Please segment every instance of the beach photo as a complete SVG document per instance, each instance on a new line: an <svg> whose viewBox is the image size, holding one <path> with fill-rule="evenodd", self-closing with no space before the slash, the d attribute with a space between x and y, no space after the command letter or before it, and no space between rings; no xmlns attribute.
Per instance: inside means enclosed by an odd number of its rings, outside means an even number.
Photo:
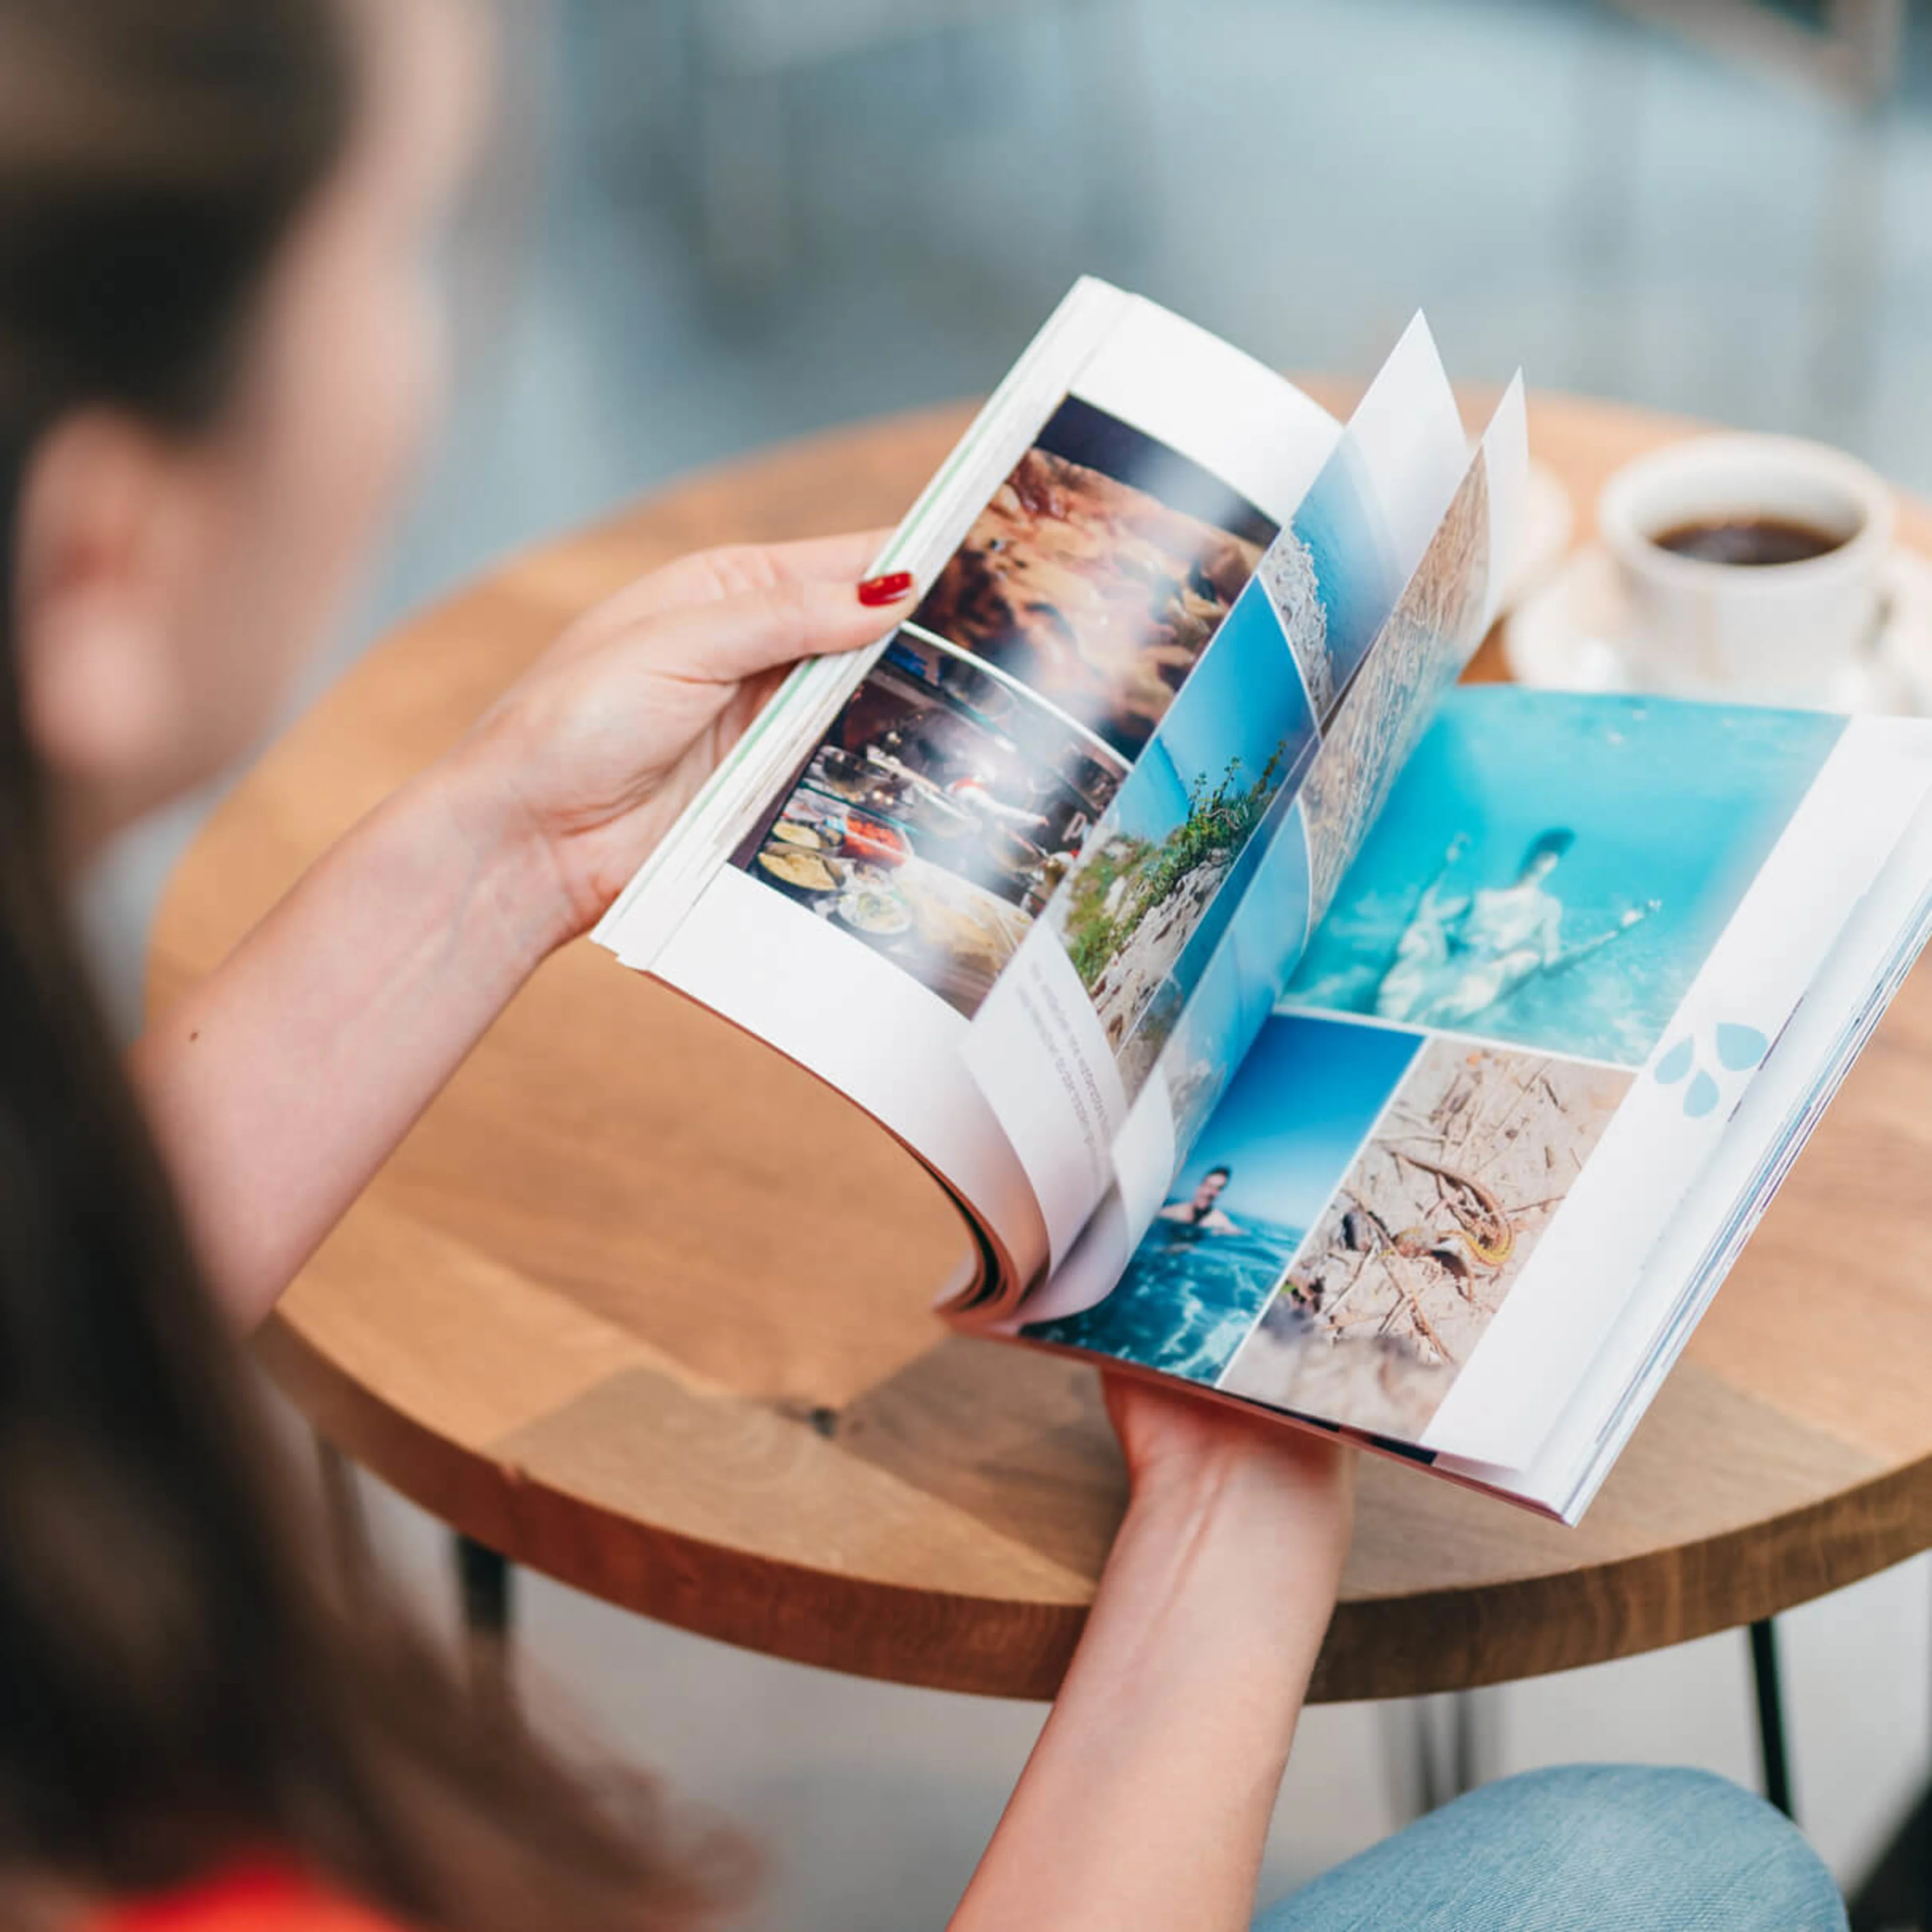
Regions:
<svg viewBox="0 0 1932 1932"><path fill-rule="evenodd" d="M1130 758L1144 746L1252 572L1276 527L1238 493L1181 454L1094 406L1069 398L997 491L921 603L914 626L1006 672Z"/></svg>
<svg viewBox="0 0 1932 1932"><path fill-rule="evenodd" d="M1401 588L1400 567L1365 466L1352 439L1344 435L1292 518L1264 554L1257 574L1289 641L1318 721L1324 728Z"/></svg>
<svg viewBox="0 0 1932 1932"><path fill-rule="evenodd" d="M1654 699L1580 697L1497 686L1454 690L1404 770L1310 941L1286 997L1292 1004L1513 1042L1634 1067L1643 1064L1843 730L1843 718L1826 713L1699 706Z"/></svg>
<svg viewBox="0 0 1932 1932"><path fill-rule="evenodd" d="M1245 891L1231 878L1224 894L1238 897L1237 909L1222 930L1197 932L1177 964L1171 982L1192 989L1172 1027L1160 1036L1155 1063L1167 1085L1177 1147L1184 1156L1270 1012L1306 939L1310 896L1307 849L1298 805L1291 805L1281 824L1248 849L1265 846ZM1137 1093L1142 1034L1150 1030L1145 1019L1118 1060L1130 1096ZM1149 1015L1157 1016L1162 1003L1157 996Z"/></svg>
<svg viewBox="0 0 1932 1932"><path fill-rule="evenodd" d="M1252 590L1243 596L1193 677L1117 793L1111 810L1051 904L1048 916L1090 999L1115 1055L1124 1052L1156 1002L1171 1017L1192 985L1178 970L1191 943L1207 928L1210 942L1234 910L1234 897L1216 903L1271 808L1305 769L1316 742L1312 712L1270 605ZM1140 1056L1150 1066L1160 1042L1142 1038ZM1188 963L1204 969L1211 944L1203 944Z"/></svg>
<svg viewBox="0 0 1932 1932"><path fill-rule="evenodd" d="M1267 1005L1257 1012L1250 1003L1232 934L1216 954L1165 1040L1155 1064L1166 1088L1176 1153L1184 1163L1238 1067L1243 1050L1266 1020Z"/></svg>
<svg viewBox="0 0 1932 1932"><path fill-rule="evenodd" d="M1085 1349L1211 1384L1234 1356L1402 1077L1418 1045L1415 1038L1388 1030L1340 1025L1289 1016L1268 1021L1201 1133L1155 1222L1111 1294L1084 1313L1027 1327L1030 1339Z"/></svg>
<svg viewBox="0 0 1932 1932"><path fill-rule="evenodd" d="M1412 1442L1418 1440L1512 1288L1629 1089L1634 1076L1615 1069L1437 1037L1421 1050L1303 1246L1258 1325L1232 1360L1220 1386L1254 1401ZM1360 1023L1330 1022L1339 1030L1381 1034L1394 1031Z"/></svg>
<svg viewBox="0 0 1932 1932"><path fill-rule="evenodd" d="M1480 641L1488 578L1490 503L1484 454L1480 450L1418 566L1367 652L1340 707L1333 717L1302 794L1312 864L1315 917L1321 917L1370 825L1373 824L1438 702Z"/></svg>
<svg viewBox="0 0 1932 1932"><path fill-rule="evenodd" d="M1075 862L1118 791L1127 766L1112 748L1011 681L933 640L901 632L846 704L788 793L735 855L742 869L892 961L970 1018Z"/></svg>

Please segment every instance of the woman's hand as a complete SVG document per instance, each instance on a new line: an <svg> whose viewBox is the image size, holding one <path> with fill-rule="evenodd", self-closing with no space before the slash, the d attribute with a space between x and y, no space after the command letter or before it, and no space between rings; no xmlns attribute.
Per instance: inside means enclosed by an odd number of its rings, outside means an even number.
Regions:
<svg viewBox="0 0 1932 1932"><path fill-rule="evenodd" d="M1259 1492L1263 1508L1291 1508L1308 1534L1308 1551L1330 1563L1337 1580L1352 1526L1354 1450L1341 1443L1133 1376L1108 1373L1102 1377L1108 1413L1125 1456L1135 1499L1143 1502L1168 1490L1212 1489L1236 1478Z"/></svg>
<svg viewBox="0 0 1932 1932"><path fill-rule="evenodd" d="M908 613L912 584L899 580L864 598L858 580L884 539L865 532L822 542L696 555L637 583L574 626L446 758L390 796L320 860L236 951L154 1028L135 1055L153 1124L193 1226L204 1267L241 1327L258 1320L546 954L596 919L771 692L787 664L804 654L847 650L881 638Z"/></svg>
<svg viewBox="0 0 1932 1932"><path fill-rule="evenodd" d="M860 585L860 575L884 544L885 532L870 532L798 544L720 549L693 555L642 578L580 619L482 721L454 755L472 835L486 854L522 842L544 860L536 874L556 884L555 935L559 943L585 930L601 915L800 658L849 650L878 640L910 611L913 584L902 575Z"/></svg>

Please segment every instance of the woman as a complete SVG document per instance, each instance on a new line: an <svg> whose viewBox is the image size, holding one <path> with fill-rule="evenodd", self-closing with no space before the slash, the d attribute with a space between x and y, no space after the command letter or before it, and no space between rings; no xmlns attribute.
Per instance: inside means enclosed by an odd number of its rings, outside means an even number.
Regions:
<svg viewBox="0 0 1932 1932"><path fill-rule="evenodd" d="M392 1609L334 1596L240 1373L234 1335L260 1317L536 962L596 918L792 658L875 639L910 604L904 579L856 584L876 537L698 556L644 580L576 628L447 755L354 831L140 1048L130 1087L86 987L66 907L70 880L114 831L214 773L260 734L380 529L432 386L435 337L421 268L465 146L476 52L455 0L0 0L0 1923L38 1928L493 1932L704 1924L742 1898L742 1857L717 1838L680 1834L636 1781L567 1767L496 1702L466 1696L446 1663ZM1348 1522L1349 1468L1335 1450L1124 1385L1112 1392L1134 1498L1070 1682L958 1917L962 1926L1244 1925L1273 1797L1338 1580ZM1756 1888L1766 1925L1832 1924L1829 1884L1788 1827L1715 1781L1604 1772L1495 1787L1290 1903L1282 1925L1495 1923L1513 1886L1588 1921L1605 1894L1660 1901L1646 1924Z"/></svg>

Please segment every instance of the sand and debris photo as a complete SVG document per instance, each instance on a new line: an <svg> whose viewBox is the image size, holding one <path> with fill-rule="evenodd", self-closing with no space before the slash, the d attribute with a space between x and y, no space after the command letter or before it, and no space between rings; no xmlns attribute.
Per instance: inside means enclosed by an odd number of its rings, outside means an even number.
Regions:
<svg viewBox="0 0 1932 1932"><path fill-rule="evenodd" d="M1301 672L1317 720L1327 719L1336 697L1334 668L1328 644L1327 613L1314 561L1308 547L1292 528L1284 530L1262 559L1258 573Z"/></svg>
<svg viewBox="0 0 1932 1932"><path fill-rule="evenodd" d="M1438 1037L1425 1045L1295 1258L1264 1319L1232 1363L1221 1385L1228 1391L1400 1438L1419 1436L1510 1292L1629 1088L1630 1076L1615 1069Z"/></svg>
<svg viewBox="0 0 1932 1932"><path fill-rule="evenodd" d="M1484 464L1480 453L1419 566L1344 696L1308 777L1303 797L1313 868L1315 916L1318 922L1428 722L1443 690L1453 682L1478 643L1487 579L1489 506Z"/></svg>

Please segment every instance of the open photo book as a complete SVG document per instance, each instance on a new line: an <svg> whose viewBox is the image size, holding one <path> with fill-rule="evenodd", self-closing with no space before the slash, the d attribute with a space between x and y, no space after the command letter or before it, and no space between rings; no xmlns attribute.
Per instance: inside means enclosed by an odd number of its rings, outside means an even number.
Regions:
<svg viewBox="0 0 1932 1932"><path fill-rule="evenodd" d="M918 609L874 650L799 668L598 927L601 943L817 1073L901 1139L950 1190L976 1236L974 1262L940 1295L946 1314L980 1332L1081 1355L1361 1442L1570 1522L1580 1516L1916 956L1932 922L1932 724L1456 683L1508 596L1528 466L1520 378L1472 446L1426 324L1413 322L1346 424L1260 364L1144 300L1083 280L1050 319L910 511L878 565L914 573Z"/></svg>

